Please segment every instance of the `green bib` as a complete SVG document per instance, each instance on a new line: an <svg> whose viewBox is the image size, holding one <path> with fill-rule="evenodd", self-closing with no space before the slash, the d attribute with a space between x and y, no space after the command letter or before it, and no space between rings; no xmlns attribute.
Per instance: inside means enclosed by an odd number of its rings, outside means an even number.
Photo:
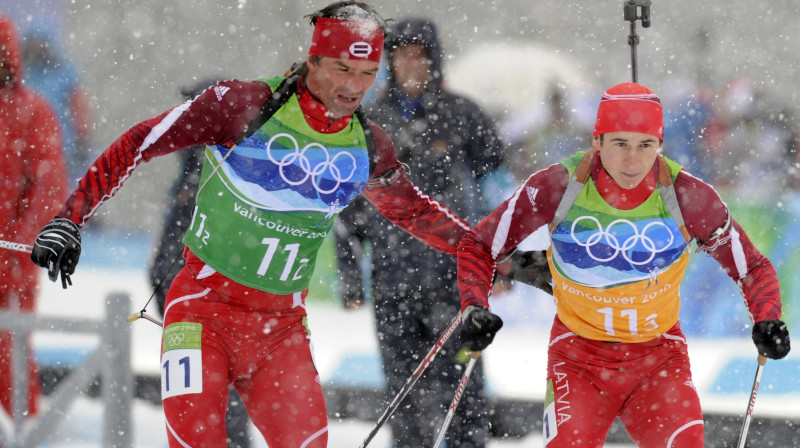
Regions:
<svg viewBox="0 0 800 448"><path fill-rule="evenodd" d="M206 148L204 165L200 182L201 187L191 224L183 241L198 257L215 270L243 285L276 294L289 294L307 289L314 270L318 250L331 228L336 216L365 186L369 176L369 157L363 127L354 114L351 124L336 134L317 133L305 121L296 94L292 96L258 131L233 148L218 145ZM271 78L266 81L273 91L283 78Z"/></svg>

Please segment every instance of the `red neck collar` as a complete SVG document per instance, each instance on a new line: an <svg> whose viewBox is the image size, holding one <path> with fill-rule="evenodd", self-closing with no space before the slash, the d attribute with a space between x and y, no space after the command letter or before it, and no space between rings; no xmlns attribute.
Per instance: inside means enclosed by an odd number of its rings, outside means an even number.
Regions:
<svg viewBox="0 0 800 448"><path fill-rule="evenodd" d="M341 131L352 121L352 117L348 116L337 119L332 119L329 114L327 107L317 98L311 93L306 84L305 78L302 78L298 81L296 93L302 111L307 122L311 128L320 133L333 133Z"/></svg>
<svg viewBox="0 0 800 448"><path fill-rule="evenodd" d="M656 188L656 178L652 169L637 186L631 189L624 189L618 185L608 173L601 166L595 180L598 191L606 202L613 207L622 210L629 210L637 207L650 197Z"/></svg>

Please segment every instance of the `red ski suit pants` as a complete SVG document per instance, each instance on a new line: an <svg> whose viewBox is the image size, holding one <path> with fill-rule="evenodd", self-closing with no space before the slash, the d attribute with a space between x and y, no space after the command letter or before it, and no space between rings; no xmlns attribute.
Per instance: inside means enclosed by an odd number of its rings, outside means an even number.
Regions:
<svg viewBox="0 0 800 448"><path fill-rule="evenodd" d="M327 418L321 382L314 363L310 339L307 331L304 301L307 291L290 295L275 295L243 286L213 271L187 251L187 263L173 282L166 299L161 365L163 404L170 447L226 447L225 413L228 400L228 387L231 383L241 396L251 420L264 437L268 446L322 448L327 446Z"/></svg>
<svg viewBox="0 0 800 448"><path fill-rule="evenodd" d="M602 447L614 420L618 417L624 425L636 446L642 448L694 448L703 446L704 432L703 419L697 392L692 381L685 339L677 324L665 334L653 340L641 343L611 343L587 339L574 334L556 317L551 333L551 340L548 352L548 387L544 418L544 435L546 448L578 447L591 448Z"/></svg>

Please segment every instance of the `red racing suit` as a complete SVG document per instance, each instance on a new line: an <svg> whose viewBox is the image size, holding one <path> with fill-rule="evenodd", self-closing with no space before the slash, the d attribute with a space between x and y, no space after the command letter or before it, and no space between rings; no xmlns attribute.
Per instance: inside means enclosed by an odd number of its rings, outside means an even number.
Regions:
<svg viewBox="0 0 800 448"><path fill-rule="evenodd" d="M577 299L555 284L554 292L557 309L548 352L548 385L544 424L546 445L550 448L572 446L601 447L613 420L619 416L638 447L703 446L703 427L699 399L692 383L685 339L678 323L662 326L645 337L634 340L630 332L624 338L618 328L602 338L586 336L591 333L569 305ZM458 278L463 308L469 305L488 306L496 260L511 250L540 227L552 223L569 181L568 170L563 164L555 164L531 175L517 191L463 238L459 246ZM756 249L745 232L729 214L727 207L713 188L683 169L674 177L674 187L689 239L697 240L699 248L717 260L731 278L739 284L753 322L778 319L781 313L780 292L776 273L769 260ZM607 210L632 210L654 194L661 167L657 161L646 179L633 190L622 190L603 170L598 154L594 154L589 165L590 182L603 187L597 189ZM608 290L589 287L582 298L586 303L604 297ZM556 283L561 277L554 269L552 247L547 256ZM661 290L655 289L655 303L665 304L658 300ZM611 307L592 310L604 313ZM653 321L637 323L641 327Z"/></svg>
<svg viewBox="0 0 800 448"><path fill-rule="evenodd" d="M187 262L172 284L166 298L164 345L182 343L201 351L201 357L195 358L176 350L162 352L162 391L182 387L183 377L175 377L174 372L185 372L187 388L183 393L162 395L170 446L216 447L225 445L224 417L229 383L233 384L243 399L250 417L270 446L326 447L327 443L327 419L321 382L314 365L304 302L308 290L281 295L242 285L220 274L188 249L184 252ZM102 203L111 198L137 166L153 158L195 145L220 145L230 148L272 93L267 84L259 81L222 81L184 104L134 126L115 141L92 166L59 213L82 227ZM387 134L373 123L369 123L375 142L377 157L370 179L391 178L391 182L371 182L361 193L387 218L432 247L454 255L459 239L470 228L466 223L412 185L397 159L393 144ZM316 133L335 133L350 125L352 117L333 120L327 117L325 106L308 93L301 77L296 94L305 120ZM188 388L189 375L202 376L201 388ZM179 328L181 332L167 332L171 328Z"/></svg>
<svg viewBox="0 0 800 448"><path fill-rule="evenodd" d="M22 84L22 58L14 24L0 14L0 59L10 74L7 83L0 82L0 240L29 244L33 243L37 231L54 216L57 208L66 195L67 174L62 152L61 134L56 116L45 99ZM34 312L40 269L31 262L29 253L0 250L0 309L6 310L13 307L25 312ZM12 337L8 331L0 331L0 400L7 412L11 413L12 369L8 368L11 364ZM30 377L28 402L30 414L36 413L39 392L39 383L33 358L28 356Z"/></svg>

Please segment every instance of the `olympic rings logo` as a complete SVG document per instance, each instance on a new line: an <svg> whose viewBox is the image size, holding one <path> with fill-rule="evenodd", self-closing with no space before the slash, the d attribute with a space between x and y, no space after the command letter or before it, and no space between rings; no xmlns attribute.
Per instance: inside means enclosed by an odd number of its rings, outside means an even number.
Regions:
<svg viewBox="0 0 800 448"><path fill-rule="evenodd" d="M337 190L342 183L351 180L356 171L356 158L348 152L339 152L331 159L328 149L318 143L312 142L300 150L296 139L291 134L281 133L271 137L266 146L267 155L272 163L278 164L280 176L288 185L295 186L305 183L310 177L316 191L321 194L328 194ZM284 155L279 161L274 157L271 150L272 142L281 137L290 139L294 145L294 151ZM312 148L319 148L325 155L325 160L313 167L305 152ZM304 174L303 178L299 181L289 179L283 168L290 165L300 167ZM336 183L331 189L323 189L318 183L319 176L329 170ZM350 160L349 174L343 176L342 170L336 164L340 158L346 158Z"/></svg>
<svg viewBox="0 0 800 448"><path fill-rule="evenodd" d="M668 249L674 241L675 237L671 229L662 221L655 221L648 224L640 232L634 223L625 219L618 219L613 221L604 229L598 219L592 216L582 216L573 222L571 229L571 236L578 245L586 248L587 254L594 260L600 262L606 262L611 260L621 253L625 260L634 265L643 265L652 261L657 254ZM576 237L575 230L578 223L584 219L593 221L597 227L597 231L590 236L584 243ZM657 226L663 227L669 234L669 241L660 248L656 248L656 242L646 234ZM633 231L633 235L629 236L621 245L619 240L612 232L612 228L617 225L628 225ZM613 253L607 258L601 258L593 254L591 248L598 244L602 239L609 248L613 249ZM638 244L651 253L646 260L637 262L630 258L629 253Z"/></svg>
<svg viewBox="0 0 800 448"><path fill-rule="evenodd" d="M174 347L182 343L185 337L184 333L174 333L168 336L167 343L170 347Z"/></svg>

